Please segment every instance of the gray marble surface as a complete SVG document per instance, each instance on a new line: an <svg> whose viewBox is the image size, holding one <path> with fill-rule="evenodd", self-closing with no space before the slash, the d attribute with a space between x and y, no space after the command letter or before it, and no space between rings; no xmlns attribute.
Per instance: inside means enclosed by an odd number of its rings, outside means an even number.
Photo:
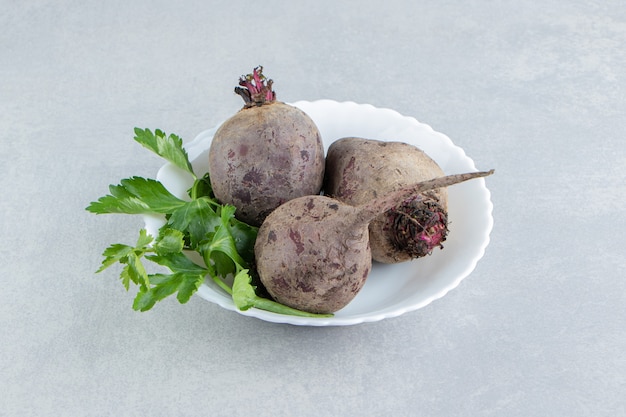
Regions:
<svg viewBox="0 0 626 417"><path fill-rule="evenodd" d="M626 150L626 8L623 1L371 1L256 1L2 1L0 48L0 282L0 416L569 416L626 416ZM498 170L490 180L495 222L491 243L475 271L447 296L418 311L376 323L345 327L311 328L272 324L230 312L195 297L185 306L168 299L146 314L131 311L132 294L126 294L114 270L95 275L103 248L113 242L134 240L142 220L131 216L94 216L83 210L89 202L107 192L108 185L130 175L153 176L162 162L134 144L132 128L140 125L177 133L187 141L232 114L241 104L231 90L238 77L262 63L284 101L321 99L348 100L396 109L445 133L482 167Z"/></svg>

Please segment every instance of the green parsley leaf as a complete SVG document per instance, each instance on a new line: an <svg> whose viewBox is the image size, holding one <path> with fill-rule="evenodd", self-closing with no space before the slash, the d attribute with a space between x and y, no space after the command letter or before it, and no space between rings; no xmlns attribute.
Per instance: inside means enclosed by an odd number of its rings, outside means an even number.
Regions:
<svg viewBox="0 0 626 417"><path fill-rule="evenodd" d="M207 248L211 252L218 251L224 253L236 263L245 268L246 263L240 255L237 250L234 238L230 231L230 220L234 218L235 208L234 206L226 205L228 206L223 206L220 212L220 226L215 230L210 243Z"/></svg>
<svg viewBox="0 0 626 417"><path fill-rule="evenodd" d="M220 218L210 205L206 198L200 198L190 202L176 209L168 219L168 223L170 227L183 231L188 231L191 248L195 249L200 241L204 240L207 234L215 229L220 224Z"/></svg>
<svg viewBox="0 0 626 417"><path fill-rule="evenodd" d="M187 202L181 200L169 192L159 181L135 176L130 178L121 180L120 185L111 185L110 190L111 194L102 197L88 206L86 210L98 214L116 213L129 214L169 214L177 208L184 206Z"/></svg>
<svg viewBox="0 0 626 417"><path fill-rule="evenodd" d="M153 237L147 233L146 229L141 229L140 232L139 237L136 244L136 248L139 248L144 249L153 241Z"/></svg>
<svg viewBox="0 0 626 417"><path fill-rule="evenodd" d="M193 274L180 272L168 275L166 274L153 274L150 278L154 286L148 290L138 292L133 304L133 309L139 311L146 311L150 309L159 301L178 291L177 298L181 304L186 303L203 282L204 278L204 274Z"/></svg>
<svg viewBox="0 0 626 417"><path fill-rule="evenodd" d="M146 258L160 265L168 267L173 273L171 274L154 274L149 277L152 287L143 289L139 291L135 299L133 306L134 310L145 311L153 307L156 302L161 300L178 291L177 298L180 303L186 303L203 282L208 270L196 264L188 258L181 252L164 255L148 255Z"/></svg>
<svg viewBox="0 0 626 417"><path fill-rule="evenodd" d="M184 234L180 230L169 228L162 228L158 237L153 246L155 251L159 255L167 255L173 253L177 253L182 251L184 247Z"/></svg>
<svg viewBox="0 0 626 417"><path fill-rule="evenodd" d="M254 307L257 296L251 284L251 277L249 274L249 270L243 269L235 276L233 284L233 299L234 303L240 310L245 311L253 307Z"/></svg>
<svg viewBox="0 0 626 417"><path fill-rule="evenodd" d="M215 198L210 180L209 173L206 173L203 177L198 179L193 186L189 191L189 195L193 198L207 197L212 200Z"/></svg>
<svg viewBox="0 0 626 417"><path fill-rule="evenodd" d="M189 161L187 153L183 147L183 143L181 138L173 134L167 136L163 131L156 129L154 134L148 129L134 128L135 135L134 139L143 146L180 168L190 173L195 178L191 164Z"/></svg>
<svg viewBox="0 0 626 417"><path fill-rule="evenodd" d="M102 264L96 272L97 273L101 272L110 266L120 261L130 254L133 250L132 246L121 244L113 244L104 250L102 256L106 257L102 262Z"/></svg>
<svg viewBox="0 0 626 417"><path fill-rule="evenodd" d="M102 271L117 262L126 263L126 258L131 255L135 251L144 251L148 245L152 242L153 238L149 235L147 233L145 229L141 229L139 238L135 247L123 244L114 244L105 249L102 255L105 257L100 268L96 272L98 273Z"/></svg>
<svg viewBox="0 0 626 417"><path fill-rule="evenodd" d="M126 264L122 272L121 277L126 290L128 290L131 281L136 285L140 286L141 289L147 289L150 285L149 277L141 260L143 253L137 253L133 250L128 256L120 261Z"/></svg>
<svg viewBox="0 0 626 417"><path fill-rule="evenodd" d="M183 253L179 252L180 253L173 253L166 255L147 255L146 258L160 265L168 267L172 272L176 273L199 274L206 275L206 268L198 265L191 260Z"/></svg>
<svg viewBox="0 0 626 417"><path fill-rule="evenodd" d="M215 231L207 234L207 238L201 242L198 248L204 259L206 264L214 267L217 274L224 277L231 273L234 274L239 269L247 266L246 262L237 251L235 240L231 232L230 223L234 216L235 206L223 206L220 210L219 224Z"/></svg>
<svg viewBox="0 0 626 417"><path fill-rule="evenodd" d="M258 231L258 228L247 224L234 218L232 218L230 222L230 231L234 240L237 253L243 258L246 264L250 265L254 263L254 247Z"/></svg>

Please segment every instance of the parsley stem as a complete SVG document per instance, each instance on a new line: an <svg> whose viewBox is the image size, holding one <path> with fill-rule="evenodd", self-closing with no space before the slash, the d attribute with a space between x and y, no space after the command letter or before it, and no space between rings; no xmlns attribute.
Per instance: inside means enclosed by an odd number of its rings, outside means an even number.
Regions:
<svg viewBox="0 0 626 417"><path fill-rule="evenodd" d="M224 290L230 295L232 296L232 289L217 276L213 276L212 274L209 274L213 280L218 286Z"/></svg>
<svg viewBox="0 0 626 417"><path fill-rule="evenodd" d="M291 315L295 316L308 317L317 317L322 318L333 317L333 314L310 313L292 308L287 306L268 299L263 298L256 296L252 305L256 308L263 310L280 314Z"/></svg>
<svg viewBox="0 0 626 417"><path fill-rule="evenodd" d="M194 182L192 188L191 187L190 197L192 200L196 200L197 198L197 190L199 182L197 178L194 178Z"/></svg>

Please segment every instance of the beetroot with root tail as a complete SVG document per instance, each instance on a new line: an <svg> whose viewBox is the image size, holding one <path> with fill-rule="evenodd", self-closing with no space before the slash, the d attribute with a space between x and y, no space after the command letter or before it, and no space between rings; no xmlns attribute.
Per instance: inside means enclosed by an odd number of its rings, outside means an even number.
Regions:
<svg viewBox="0 0 626 417"><path fill-rule="evenodd" d="M297 309L314 313L333 313L346 306L362 288L371 269L372 264L368 226L376 217L415 195L475 178L491 175L493 171L479 172L446 176L418 183L387 194L359 206L353 206L325 196L306 196L291 200L274 210L260 227L255 245L256 268L261 281L271 296L278 302Z"/></svg>
<svg viewBox="0 0 626 417"><path fill-rule="evenodd" d="M215 196L221 203L235 205L237 219L258 227L268 214L285 202L301 196L319 194L322 186L325 165L323 143L318 128L309 116L296 107L277 101L276 94L272 89L273 83L262 74L263 67L259 66L250 74L241 78L235 92L243 98L245 104L243 108L219 127L214 136L209 151L209 174Z"/></svg>
<svg viewBox="0 0 626 417"><path fill-rule="evenodd" d="M330 145L326 160L324 193L350 205L357 206L377 197L403 188L411 184L445 175L437 163L421 150L414 146L403 142L389 142L353 137L338 139ZM442 248L448 233L447 208L447 188L440 188L423 192L401 201L395 206L372 221L369 227L372 256L375 261L386 263L398 263L428 255L436 248Z"/></svg>

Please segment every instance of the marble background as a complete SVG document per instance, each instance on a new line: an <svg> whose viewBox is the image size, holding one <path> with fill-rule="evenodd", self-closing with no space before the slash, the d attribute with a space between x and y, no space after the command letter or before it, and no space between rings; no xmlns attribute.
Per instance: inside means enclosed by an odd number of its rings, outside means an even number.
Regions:
<svg viewBox="0 0 626 417"><path fill-rule="evenodd" d="M626 7L622 1L374 1L192 1L4 1L0 18L0 237L0 416L474 416L626 416L626 150ZM102 250L112 242L134 241L141 219L130 216L94 216L83 210L89 202L107 192L107 186L129 175L153 176L162 163L133 142L133 126L157 127L188 140L232 114L241 104L231 90L238 77L260 63L275 80L280 100L348 100L396 109L445 133L482 168L496 168L497 174L489 179L495 222L491 243L475 271L447 296L418 311L376 323L347 327L309 328L273 324L235 314L195 297L185 306L168 299L146 314L131 311L132 295L125 292L114 269L95 276Z"/></svg>

